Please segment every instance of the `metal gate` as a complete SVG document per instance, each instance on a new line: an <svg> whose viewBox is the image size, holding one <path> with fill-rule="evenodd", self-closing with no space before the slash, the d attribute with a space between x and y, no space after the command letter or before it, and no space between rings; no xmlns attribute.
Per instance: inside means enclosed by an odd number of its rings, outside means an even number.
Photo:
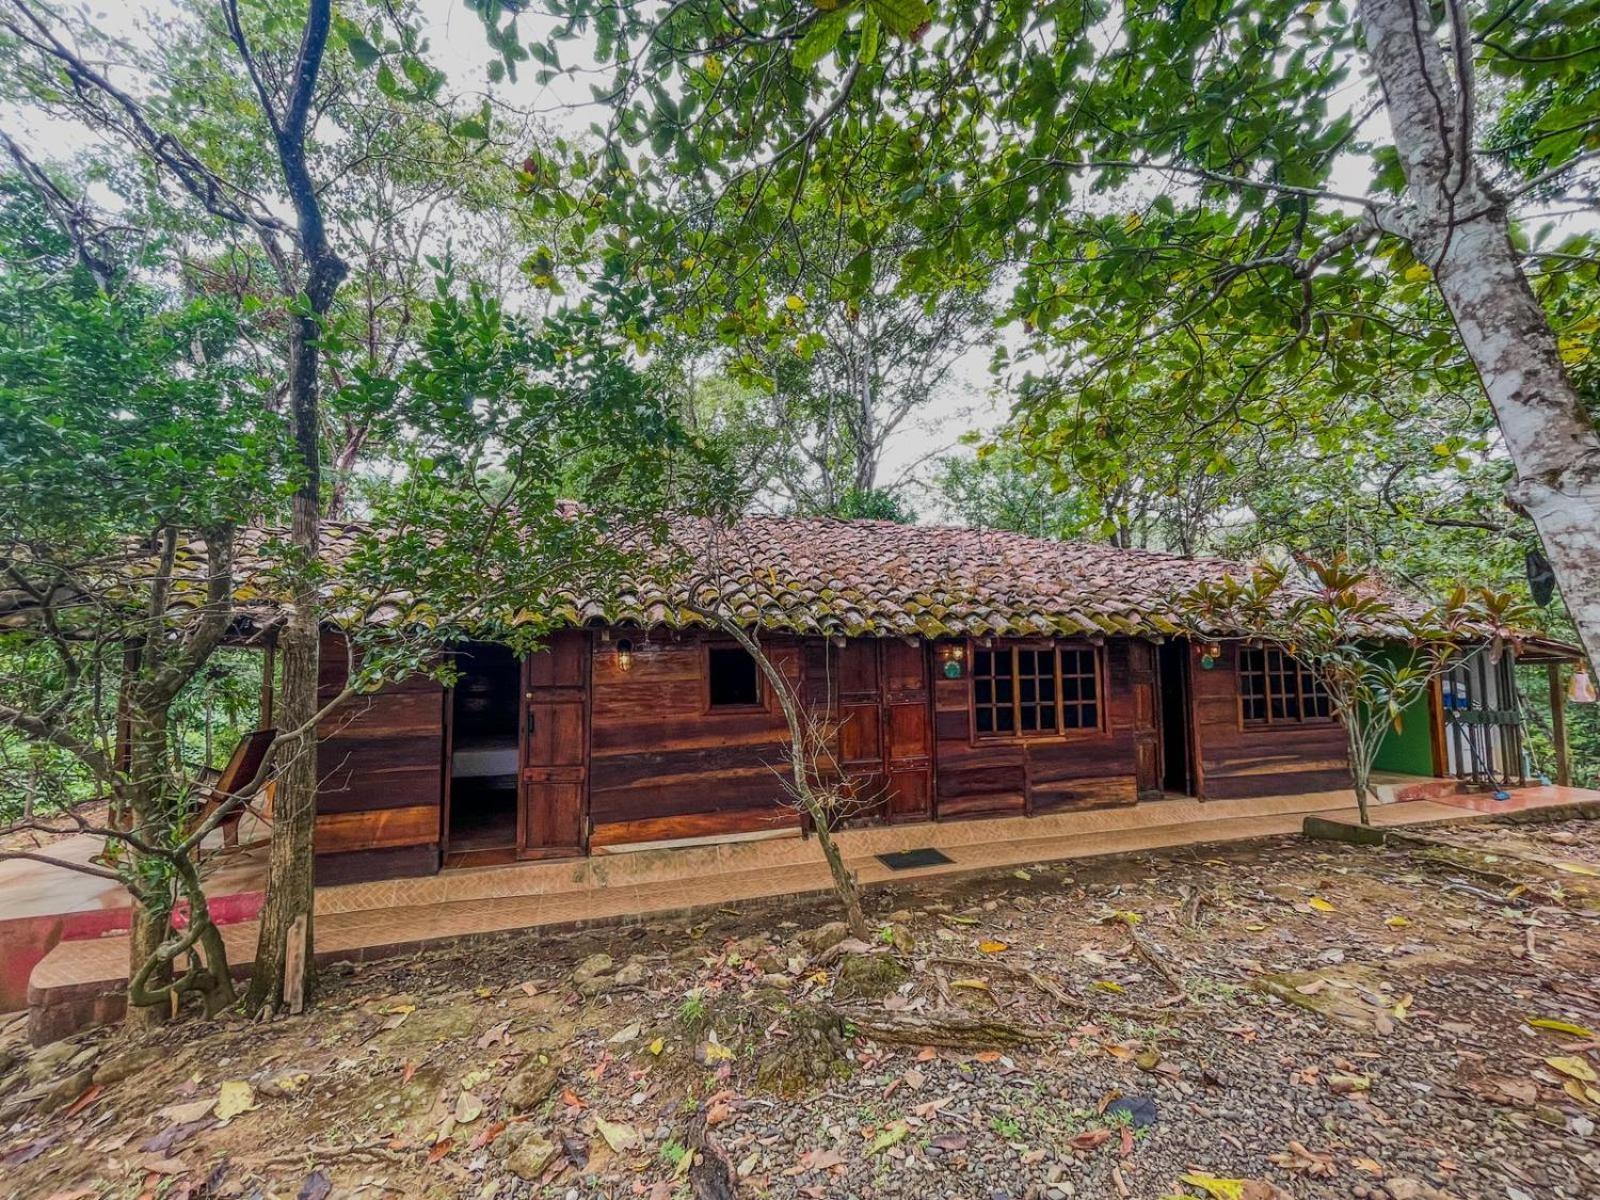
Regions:
<svg viewBox="0 0 1600 1200"><path fill-rule="evenodd" d="M1440 687L1448 774L1473 783L1500 788L1525 784L1522 721L1518 707L1512 653L1505 649L1495 661L1485 647L1460 656L1441 678Z"/></svg>

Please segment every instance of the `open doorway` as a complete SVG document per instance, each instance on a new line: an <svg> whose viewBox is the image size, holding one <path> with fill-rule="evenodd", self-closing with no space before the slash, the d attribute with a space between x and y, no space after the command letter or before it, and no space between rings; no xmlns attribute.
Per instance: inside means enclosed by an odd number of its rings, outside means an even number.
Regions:
<svg viewBox="0 0 1600 1200"><path fill-rule="evenodd" d="M1172 639L1161 643L1158 649L1158 689L1161 718L1162 790L1166 795L1194 795L1189 666L1190 648L1186 640Z"/></svg>
<svg viewBox="0 0 1600 1200"><path fill-rule="evenodd" d="M450 786L447 838L447 865L461 865L463 855L480 856L484 851L514 854L518 839L519 731L521 664L508 648L497 644L473 642L457 650L456 665L461 674L452 692Z"/></svg>

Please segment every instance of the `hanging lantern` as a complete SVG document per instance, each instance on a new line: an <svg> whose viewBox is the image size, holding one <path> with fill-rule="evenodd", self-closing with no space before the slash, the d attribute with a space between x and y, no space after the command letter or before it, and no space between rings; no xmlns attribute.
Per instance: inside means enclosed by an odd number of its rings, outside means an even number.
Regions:
<svg viewBox="0 0 1600 1200"><path fill-rule="evenodd" d="M1597 695L1591 678L1587 670L1581 669L1574 672L1568 684L1567 699L1575 703L1596 703Z"/></svg>
<svg viewBox="0 0 1600 1200"><path fill-rule="evenodd" d="M954 642L941 644L938 651L943 676L948 679L958 679L962 677L964 668L965 650L964 643Z"/></svg>

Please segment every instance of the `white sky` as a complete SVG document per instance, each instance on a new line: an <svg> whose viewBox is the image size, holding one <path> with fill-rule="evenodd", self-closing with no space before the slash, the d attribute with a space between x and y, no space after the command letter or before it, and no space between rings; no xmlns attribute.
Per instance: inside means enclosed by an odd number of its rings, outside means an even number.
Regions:
<svg viewBox="0 0 1600 1200"><path fill-rule="evenodd" d="M917 419L902 426L891 440L883 457L881 479L888 485L927 460L932 449L951 447L970 429L993 429L1003 418L1008 407L988 369L988 350L979 348L966 354L953 370L946 385ZM419 0L420 15L430 44L429 61L447 73L449 92L471 94L488 88L487 69L493 54L486 43L481 22L460 0ZM519 109L536 112L552 132L575 137L584 134L601 113L590 92L591 76L559 76L544 88L533 83L536 64L523 64L516 83L505 82L494 89L497 96ZM79 127L39 115L13 112L6 119L41 160L65 159L93 149L97 136ZM128 0L123 5L87 4L82 11L105 31L138 42L148 37L148 19L176 9L168 0ZM518 28L524 42L531 40L542 28L525 13ZM927 508L925 496L909 495L914 506Z"/></svg>
<svg viewBox="0 0 1600 1200"><path fill-rule="evenodd" d="M908 469L928 459L931 451L954 444L963 433L973 429L992 430L1006 413L1008 403L988 369L988 349L973 349L958 363L943 391L928 405L920 422L907 424L898 431L884 455L882 482L893 483ZM449 92L469 95L488 87L487 66L492 56L479 19L459 0L419 0L420 13L430 45L429 60L446 72ZM580 72L575 78L563 74L543 88L533 82L536 66L526 63L516 84L504 83L494 90L515 108L536 112L553 132L581 136L602 114L590 95L590 82L609 79ZM95 143L87 131L12 112L6 119L13 128L19 127L42 158L65 157L86 150ZM101 27L137 40L147 35L146 18L174 9L170 0L127 0L122 4L92 3L83 7ZM1357 196L1369 190L1370 166L1364 155L1347 155L1337 166L1330 188ZM1342 99L1351 106L1364 101L1367 83L1354 73ZM545 23L525 13L518 31L525 42L542 33ZM1387 139L1386 114L1380 110L1363 131L1378 139ZM926 497L911 495L912 504L927 508ZM576 52L564 46L564 63Z"/></svg>

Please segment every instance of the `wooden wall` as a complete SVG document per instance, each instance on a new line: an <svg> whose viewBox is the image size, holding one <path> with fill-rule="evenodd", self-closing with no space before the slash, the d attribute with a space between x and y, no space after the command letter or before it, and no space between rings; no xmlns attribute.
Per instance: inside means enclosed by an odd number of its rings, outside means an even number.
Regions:
<svg viewBox="0 0 1600 1200"><path fill-rule="evenodd" d="M784 795L773 768L781 770L785 762L788 731L781 711L763 682L761 708L710 709L705 674L705 638L662 635L614 635L610 642L596 640L592 659L589 812L591 822L590 847L755 831L798 825L798 815L783 803ZM763 644L777 668L799 681L803 649L798 641L767 640ZM624 671L615 653L617 636L630 636L634 646L631 666Z"/></svg>
<svg viewBox="0 0 1600 1200"><path fill-rule="evenodd" d="M935 813L941 817L1037 814L1131 804L1137 800L1135 735L1136 721L1149 721L1149 711L1139 712L1131 679L1131 642L1115 638L1104 645L1103 702L1107 710L1101 731L1072 733L1061 737L1007 738L973 738L969 717L970 677L951 679L934 672L934 748Z"/></svg>
<svg viewBox="0 0 1600 1200"><path fill-rule="evenodd" d="M764 684L762 706L714 710L708 703L705 636L649 636L635 635L631 667L618 663L615 640L595 636L591 669L587 813L590 847L759 831L799 825L775 772L784 767L788 728ZM969 727L969 678L947 679L935 666L935 647L926 647L932 685L934 817L1023 815L1131 804L1153 788L1154 695L1151 649L1146 643L1116 637L1103 645L1103 729L1058 737L975 739ZM437 683L418 678L352 701L322 726L318 748L317 878L321 884L427 873L438 870L444 751L444 691ZM1339 789L1347 785L1343 733L1335 723L1245 728L1240 724L1233 648L1227 646L1213 670L1191 670L1202 798L1217 799ZM837 689L838 654L822 639L767 640L768 653L813 703L825 703ZM343 639L324 638L321 695L330 699L345 679Z"/></svg>
<svg viewBox="0 0 1600 1200"><path fill-rule="evenodd" d="M1196 650L1191 662L1194 713L1202 771L1202 799L1226 799L1336 790L1349 786L1344 732L1336 722L1245 727L1240 720L1236 646L1227 643L1212 669L1202 669Z"/></svg>
<svg viewBox="0 0 1600 1200"><path fill-rule="evenodd" d="M327 884L432 873L438 869L442 789L444 694L440 684L419 676L372 694L350 700L320 726L317 751L318 789L315 839L317 883ZM318 703L330 701L345 683L347 661L344 639L336 634L323 635Z"/></svg>

